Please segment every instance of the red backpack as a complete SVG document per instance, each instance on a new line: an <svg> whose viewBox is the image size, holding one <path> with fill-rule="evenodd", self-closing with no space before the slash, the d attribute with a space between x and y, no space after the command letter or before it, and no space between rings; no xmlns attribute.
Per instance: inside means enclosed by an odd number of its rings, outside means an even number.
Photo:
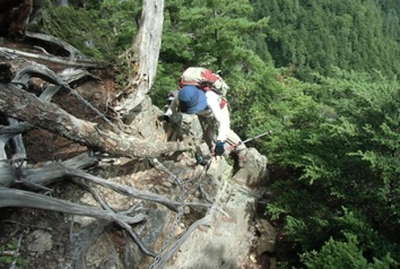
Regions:
<svg viewBox="0 0 400 269"><path fill-rule="evenodd" d="M185 85L194 85L200 88L205 91L211 90L215 91L219 95L225 96L229 88L227 84L224 81L219 75L214 73L210 70L205 68L199 67L189 67L184 71L182 75L179 83L181 87Z"/></svg>

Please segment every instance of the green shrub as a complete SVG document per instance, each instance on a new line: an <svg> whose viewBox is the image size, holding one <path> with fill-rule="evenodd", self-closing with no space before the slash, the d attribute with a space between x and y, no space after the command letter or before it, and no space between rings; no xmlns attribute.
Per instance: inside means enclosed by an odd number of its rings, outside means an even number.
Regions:
<svg viewBox="0 0 400 269"><path fill-rule="evenodd" d="M351 234L346 234L346 241L344 242L334 240L331 238L324 244L320 251L309 251L302 255L302 260L306 267L310 269L334 269L341 268L364 269L389 269L399 264L388 255L381 260L375 258L372 263L368 262L364 257L361 249L359 249L358 244L357 237Z"/></svg>
<svg viewBox="0 0 400 269"><path fill-rule="evenodd" d="M131 0L126 1L110 0L108 1L100 1L95 4L91 4L86 8L79 8L71 6L65 7L55 7L48 3L42 11L42 18L39 26L41 31L51 34L70 43L79 49L85 54L101 60L115 62L118 55L131 46L136 32L135 18L137 15L141 6L137 1Z"/></svg>
<svg viewBox="0 0 400 269"><path fill-rule="evenodd" d="M257 114L263 108L259 102L257 111L253 113L265 121L265 125L275 126L279 130L261 144L271 160L271 167L287 171L272 176L274 183L271 187L276 195L267 208L272 217L284 221L285 240L294 244L300 253L320 249L329 239L342 241L345 233L350 233L357 237L360 243L358 247L369 264L375 259L382 260L391 252L393 260L400 260L399 241L400 203L399 194L400 190L398 153L400 149L399 124L400 111L399 82L384 79L380 74L364 74L337 70L334 77L324 77L316 75L318 83L303 83L290 78L283 80L280 92L271 91L270 103L261 115ZM298 264L295 258L288 263Z"/></svg>

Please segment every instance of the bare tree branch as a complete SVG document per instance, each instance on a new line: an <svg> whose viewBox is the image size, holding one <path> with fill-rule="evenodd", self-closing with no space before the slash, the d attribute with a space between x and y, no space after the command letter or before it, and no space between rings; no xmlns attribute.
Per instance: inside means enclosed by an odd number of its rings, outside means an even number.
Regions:
<svg viewBox="0 0 400 269"><path fill-rule="evenodd" d="M49 62L60 64L68 66L78 67L91 68L103 68L107 67L103 64L98 63L89 61L81 60L76 60L78 61L67 59L69 58L66 59L62 57L53 56L53 55L49 56L22 51L8 48L4 47L0 47L0 53L7 54L22 56L28 58L38 60L43 60Z"/></svg>
<svg viewBox="0 0 400 269"><path fill-rule="evenodd" d="M0 187L0 207L19 207L36 208L61 212L70 214L93 217L113 221L120 220L130 224L138 223L144 220L145 216L142 214L132 217L125 215L111 212L106 210L102 210L97 208L79 205L71 202L58 199L35 193L24 191Z"/></svg>
<svg viewBox="0 0 400 269"><path fill-rule="evenodd" d="M99 116L106 122L111 126L116 129L112 122L102 113L95 107L83 98L76 90L72 89L64 79L60 77L54 72L45 66L40 64L28 62L28 65L18 71L15 76L12 82L17 84L21 84L27 86L29 80L33 77L38 77L55 85L68 90L73 95L81 102L88 107ZM56 88L46 92L42 93L40 99L44 100L48 100L61 88ZM62 75L70 80L78 79L84 74L76 73L68 74L68 72L66 72Z"/></svg>
<svg viewBox="0 0 400 269"><path fill-rule="evenodd" d="M38 43L47 45L49 47L55 48L59 50L60 49L64 50L68 56L69 59L73 61L78 60L83 60L95 63L94 61L84 55L77 49L68 43L53 36L41 33L26 32L25 35L25 39L26 39L32 43ZM46 50L50 51L50 48Z"/></svg>
<svg viewBox="0 0 400 269"><path fill-rule="evenodd" d="M32 127L33 126L28 123L23 122L19 122L18 124L11 126L0 126L0 136L5 136L9 138L18 134L21 133L25 132L32 128Z"/></svg>
<svg viewBox="0 0 400 269"><path fill-rule="evenodd" d="M69 167L75 169L83 169L95 164L98 160L96 158L88 155L88 153L84 153L75 157L60 163L56 162L51 163L39 168L21 168L21 175L24 181L43 186L51 184L56 182L60 180L65 176L69 175L64 167Z"/></svg>
<svg viewBox="0 0 400 269"><path fill-rule="evenodd" d="M7 159L4 159L0 160L0 187L6 187L11 185L15 180L15 176L14 171L10 163ZM1 142L0 140L0 144L1 146ZM1 157L4 158L4 156Z"/></svg>
<svg viewBox="0 0 400 269"><path fill-rule="evenodd" d="M125 229L132 238L139 248L144 254L148 256L155 257L156 255L155 253L147 248L139 237L139 235L133 230L131 226L126 223L122 221L117 221L118 225ZM101 205L103 209L114 212L114 211L101 197L98 192L86 184L86 188L88 188L90 193L91 193L97 202Z"/></svg>
<svg viewBox="0 0 400 269"><path fill-rule="evenodd" d="M93 175L87 173L83 171L77 169L65 168L69 175L77 176L91 181L97 184L108 187L117 192L126 195L136 198L154 202L159 203L176 212L177 212L179 206L182 206L182 204L178 202L171 200L157 194L152 193L144 191L140 191L132 187L118 184L114 183Z"/></svg>

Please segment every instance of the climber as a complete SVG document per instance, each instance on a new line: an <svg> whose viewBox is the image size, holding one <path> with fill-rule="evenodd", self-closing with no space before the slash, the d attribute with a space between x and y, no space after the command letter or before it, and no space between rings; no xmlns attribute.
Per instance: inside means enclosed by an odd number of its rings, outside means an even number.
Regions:
<svg viewBox="0 0 400 269"><path fill-rule="evenodd" d="M199 67L190 67L184 71L179 82L180 89L170 94L169 97L170 105L164 116L168 117L177 112L181 112L187 114L194 114L198 115L203 127L206 142L210 147L214 147L214 153L218 156L222 156L226 149L232 149L241 146L241 140L237 134L230 129L230 118L227 101L224 96L229 88L220 76L207 69ZM210 117L216 121L209 121Z"/></svg>

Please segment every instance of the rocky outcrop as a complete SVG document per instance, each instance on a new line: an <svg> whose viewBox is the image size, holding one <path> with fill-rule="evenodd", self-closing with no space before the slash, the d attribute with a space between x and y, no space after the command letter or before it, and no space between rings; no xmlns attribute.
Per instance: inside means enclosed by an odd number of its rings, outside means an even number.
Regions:
<svg viewBox="0 0 400 269"><path fill-rule="evenodd" d="M245 148L247 149L240 150L237 155L238 159L238 164L239 170L235 174L232 179L237 183L243 186L248 187L252 189L256 188L264 183L267 172L267 158L259 153L255 148Z"/></svg>
<svg viewBox="0 0 400 269"><path fill-rule="evenodd" d="M260 193L252 188L260 184L265 178L266 165L267 160L254 149L250 148L245 150L239 155L244 156L239 163L240 169L235 175L229 174L233 169L223 159L213 160L208 172L211 177L218 181L218 189L215 196L213 207L209 210L204 218L206 219L206 224L192 233L191 237L183 244L175 258L170 262L166 268L196 268L200 269L223 268L240 268L247 264L252 263L249 259L250 253L257 239L254 232L255 204L257 198Z"/></svg>

